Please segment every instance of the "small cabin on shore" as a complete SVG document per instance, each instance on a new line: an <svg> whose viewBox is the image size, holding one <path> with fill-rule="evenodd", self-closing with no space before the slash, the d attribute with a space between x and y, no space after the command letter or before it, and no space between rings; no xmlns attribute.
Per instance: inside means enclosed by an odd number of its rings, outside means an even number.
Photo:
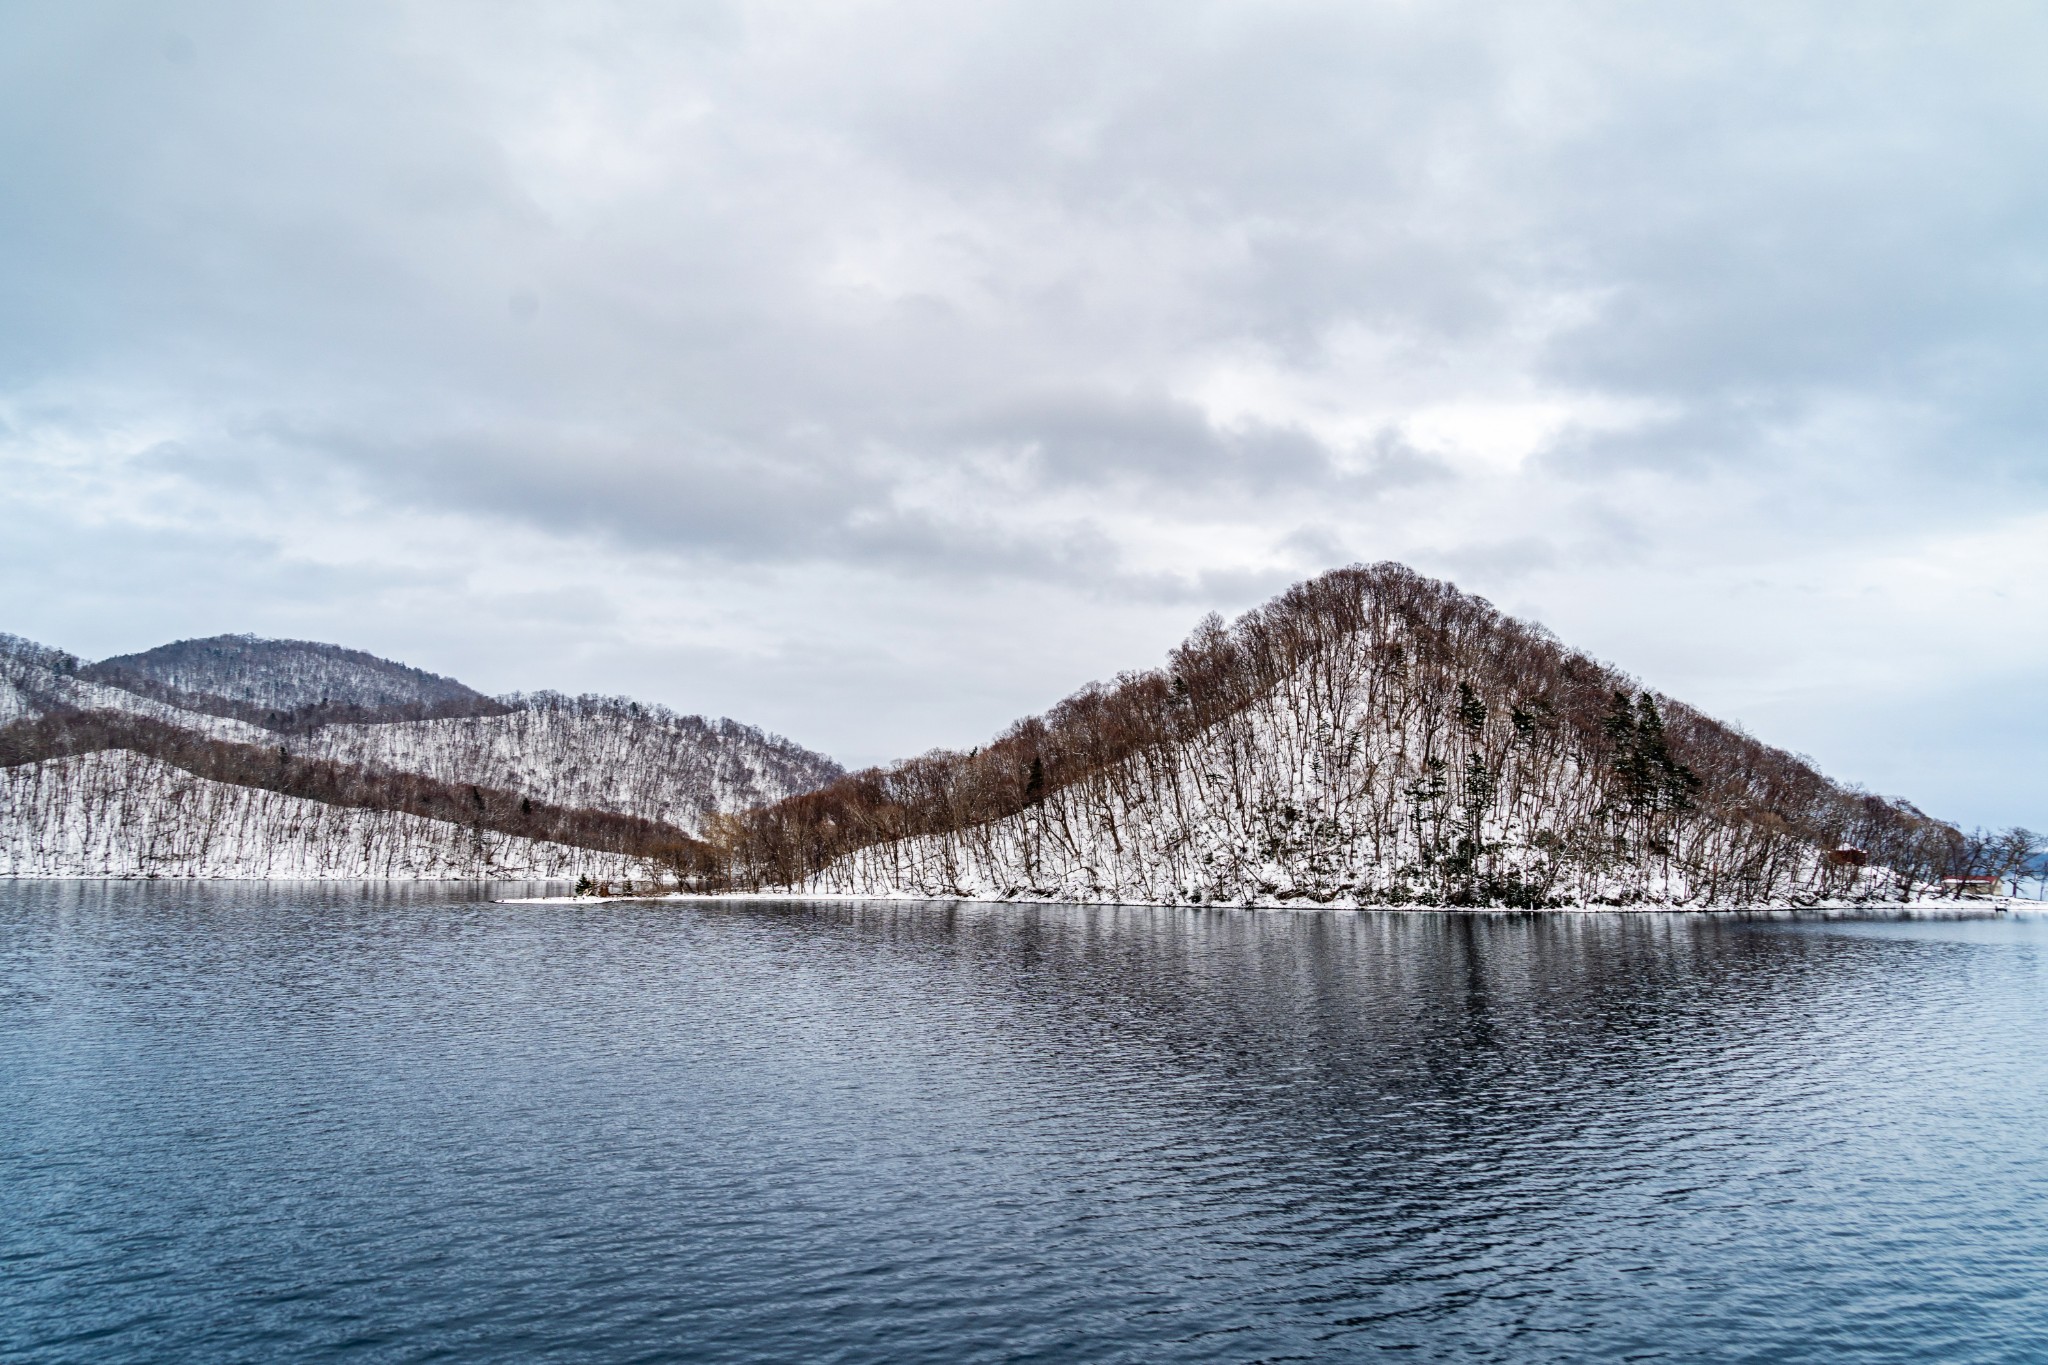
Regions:
<svg viewBox="0 0 2048 1365"><path fill-rule="evenodd" d="M1942 878L1943 891L1955 896L1974 898L1992 898L2002 895L2004 882L1998 877L1986 874Z"/></svg>

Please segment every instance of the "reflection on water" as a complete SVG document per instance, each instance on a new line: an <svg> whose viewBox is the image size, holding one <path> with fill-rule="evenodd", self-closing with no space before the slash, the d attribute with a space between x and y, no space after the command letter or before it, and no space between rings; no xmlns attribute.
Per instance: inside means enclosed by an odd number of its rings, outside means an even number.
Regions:
<svg viewBox="0 0 2048 1365"><path fill-rule="evenodd" d="M1483 915L928 905L503 906L439 888L22 884L0 889L0 1354L97 1361L231 1358L1240 1361L1409 1356L1472 1359L2022 1360L2048 1356L2048 1183L2035 1150L2048 1126L2042 921L1624 915Z"/></svg>

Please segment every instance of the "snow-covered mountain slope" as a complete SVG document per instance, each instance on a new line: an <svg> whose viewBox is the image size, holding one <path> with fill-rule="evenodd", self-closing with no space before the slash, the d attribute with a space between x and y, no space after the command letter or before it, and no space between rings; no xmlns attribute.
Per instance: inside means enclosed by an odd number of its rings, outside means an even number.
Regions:
<svg viewBox="0 0 2048 1365"><path fill-rule="evenodd" d="M0 877L163 877L234 879L568 879L583 874L612 880L648 876L651 870L626 857L503 835L412 815L331 805L198 778L154 759L117 749L0 770Z"/></svg>
<svg viewBox="0 0 2048 1365"><path fill-rule="evenodd" d="M577 697L545 693L501 699L515 708L504 714L364 725L327 725L298 740L294 751L346 763L522 792L552 804L635 815L696 833L710 814L737 811L814 789L843 775L839 764L787 740L730 720L714 721L620 698Z"/></svg>
<svg viewBox="0 0 2048 1365"><path fill-rule="evenodd" d="M1428 738L1420 727L1376 728L1348 707L1326 722L1303 680L1291 679L1271 695L1172 754L1150 754L1062 789L1016 815L957 831L871 845L829 865L802 885L806 892L894 898L1036 899L1062 902L1394 905L1442 902L1444 849L1455 842L1469 792L1446 790L1452 800L1415 818L1412 794L1427 781ZM1729 859L1738 834L1712 821L1689 821L1675 832L1671 856L1561 858L1565 834L1595 820L1596 790L1576 756L1558 755L1553 769L1512 752L1476 825L1478 874L1518 894L1474 895L1477 903L1652 904L1712 903L1718 889L1697 870ZM1831 868L1818 848L1802 843L1783 849L1770 875L1721 899L1756 901L1827 897L1897 897L1905 890L1870 868Z"/></svg>
<svg viewBox="0 0 2048 1365"><path fill-rule="evenodd" d="M245 743L270 743L276 738L267 730L235 719L194 712L105 683L92 681L76 676L80 665L75 656L10 635L0 635L0 725L61 710L111 710L152 718L215 738Z"/></svg>
<svg viewBox="0 0 2048 1365"><path fill-rule="evenodd" d="M343 804L324 826L282 814L278 802L360 801L331 786L289 796L262 770L274 752L277 762L326 759L354 770L422 776L457 788L485 788L573 814L582 810L624 815L694 833L712 815L772 802L836 779L842 771L831 759L732 720L708 720L624 700L550 694L487 699L455 681L324 644L225 637L187 642L90 666L63 651L0 635L0 721L17 767L0 769L7 782L23 781L23 773L65 771L62 756L111 746L136 750L135 762L94 767L91 799L99 809L115 801L110 783L133 785L118 801L126 844L79 844L77 807L37 799L0 811L0 837L14 850L4 875L150 875L149 868L187 868L164 876L470 876L480 855L448 846L435 809L405 813ZM515 853L490 856L491 876L549 876L543 866L571 865L549 850L561 846L519 837L537 832L532 821L501 821L486 841ZM94 718L103 711L152 719L182 732L260 749L211 765L180 754L178 740ZM234 818L249 837L191 845L188 814L195 790L206 792L209 811L245 791ZM545 827L539 838L587 837L610 849L618 827L580 817ZM334 717L449 710L459 714L378 723L335 723ZM592 854L578 870L616 879L626 864L617 855ZM161 810L173 857L136 831ZM281 829L295 832L280 851L266 851L263 839ZM409 840L422 839L417 855L404 854Z"/></svg>
<svg viewBox="0 0 2048 1365"><path fill-rule="evenodd" d="M970 755L937 755L849 779L714 830L735 885L870 896L1022 898L1102 902L1361 905L1756 904L1839 898L1909 898L1937 879L1960 836L1912 808L1833 785L1804 762L1638 685L1476 599L1393 564L1343 570L1299 586L1228 628L1209 622L1160 670L1083 692Z"/></svg>
<svg viewBox="0 0 2048 1365"><path fill-rule="evenodd" d="M283 714L318 705L373 710L413 707L436 713L469 706L491 709L489 699L455 680L360 651L318 642L264 639L244 634L174 642L138 653L110 658L87 667L87 676L190 705L200 699L210 699Z"/></svg>
<svg viewBox="0 0 2048 1365"><path fill-rule="evenodd" d="M0 725L43 714L47 706L40 698L56 674L46 657L56 661L69 661L67 657L16 636L0 632Z"/></svg>

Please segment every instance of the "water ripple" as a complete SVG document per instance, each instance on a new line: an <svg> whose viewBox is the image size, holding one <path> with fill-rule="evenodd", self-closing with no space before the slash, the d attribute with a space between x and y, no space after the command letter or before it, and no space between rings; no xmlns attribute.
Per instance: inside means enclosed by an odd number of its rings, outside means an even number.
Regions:
<svg viewBox="0 0 2048 1365"><path fill-rule="evenodd" d="M952 905L504 906L437 889L19 884L0 894L0 1355L39 1360L1271 1361L1348 1359L2023 1360L2048 1357L2048 1177L2034 1155L2048 1116L2043 921L1310 913Z"/></svg>

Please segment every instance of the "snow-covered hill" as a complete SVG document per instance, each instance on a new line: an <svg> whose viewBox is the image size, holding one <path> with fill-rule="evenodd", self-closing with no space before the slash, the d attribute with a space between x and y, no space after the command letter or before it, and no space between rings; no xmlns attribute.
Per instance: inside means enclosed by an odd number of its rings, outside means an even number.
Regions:
<svg viewBox="0 0 2048 1365"><path fill-rule="evenodd" d="M814 789L843 775L839 765L792 742L731 720L714 721L620 698L571 697L544 693L504 698L515 708L504 714L397 723L324 726L301 741L304 752L342 762L524 792L553 804L637 815L696 833L708 815L742 810Z"/></svg>
<svg viewBox="0 0 2048 1365"><path fill-rule="evenodd" d="M106 683L92 681L77 675L80 665L75 656L12 635L0 634L0 725L63 710L110 710L152 718L216 738L244 743L274 743L275 736L263 728L238 720L189 710Z"/></svg>
<svg viewBox="0 0 2048 1365"><path fill-rule="evenodd" d="M1099 902L1359 905L1750 904L1842 898L1910 898L1937 883L1962 843L1955 830L1907 806L1836 786L1799 759L1640 686L1483 602L1393 564L1339 571L1298 587L1228 628L1212 619L1162 669L1086 690L969 755L936 755L861 774L717 829L731 885L882 897L987 897Z"/></svg>
<svg viewBox="0 0 2048 1365"><path fill-rule="evenodd" d="M582 874L609 879L648 877L649 869L631 859L403 814L332 805L201 779L138 753L116 750L0 769L0 876L48 878L377 879L567 880Z"/></svg>
<svg viewBox="0 0 2048 1365"><path fill-rule="evenodd" d="M621 854L580 852L528 838L533 825L501 820L499 830L449 823L341 795L351 782L331 782L313 795L354 804L332 806L281 792L263 764L324 759L357 772L422 776L457 789L484 788L541 806L630 816L688 835L709 818L812 789L841 775L838 764L799 745L731 720L708 720L626 700L538 694L493 700L438 675L334 646L234 637L185 642L95 665L19 637L0 635L0 750L15 767L0 767L11 797L0 813L1 875L392 877L634 875ZM228 758L180 750L179 733L246 747ZM107 712L147 718L176 733L98 724L92 718ZM331 717L425 710L431 718L332 724ZM577 818L549 828L580 839L586 827L618 836L619 825Z"/></svg>
<svg viewBox="0 0 2048 1365"><path fill-rule="evenodd" d="M84 669L89 677L189 705L213 699L266 712L288 713L317 706L371 710L417 708L423 713L444 714L448 708L491 707L490 700L458 681L360 651L318 642L264 639L243 634L173 642L143 652L104 659Z"/></svg>
<svg viewBox="0 0 2048 1365"><path fill-rule="evenodd" d="M1230 626L1206 621L1163 668L1087 688L969 754L936 754L848 776L827 758L752 728L616 699L540 694L487 699L448 679L336 648L226 637L154 650L105 670L11 636L1 641L0 743L2 869L11 875L644 877L622 854L572 851L558 839L660 859L696 884L813 893L1171 903L1378 905L1748 904L1842 898L1909 899L1964 868L1966 839L1910 806L1839 786L1799 759L1641 686L1482 601L1393 564L1342 570L1302 584ZM213 704L249 708L267 726L181 706L204 685ZM358 711L447 706L466 712L364 722Z"/></svg>
<svg viewBox="0 0 2048 1365"><path fill-rule="evenodd" d="M1476 866L1448 872L1452 897L1465 879L1492 883L1474 890L1476 903L1673 904L1831 897L1897 898L1907 890L1872 868L1830 867L1821 850L1802 841L1783 850L1762 880L1721 891L1701 869L1735 864L1740 832L1710 820L1673 822L1669 855L1562 856L1572 832L1602 825L1599 790L1578 755L1506 752L1490 782L1499 788L1470 819L1472 791L1461 781L1418 804L1416 787L1429 791L1429 736L1421 725L1373 725L1361 694L1326 709L1308 679L1296 678L1176 752L1144 755L1070 786L1009 817L954 831L871 845L833 862L801 885L803 891L891 898L951 897L1117 903L1332 904L1342 906L1439 903L1446 897L1446 858L1471 818ZM1436 736L1446 772L1466 770L1458 751L1478 751Z"/></svg>

